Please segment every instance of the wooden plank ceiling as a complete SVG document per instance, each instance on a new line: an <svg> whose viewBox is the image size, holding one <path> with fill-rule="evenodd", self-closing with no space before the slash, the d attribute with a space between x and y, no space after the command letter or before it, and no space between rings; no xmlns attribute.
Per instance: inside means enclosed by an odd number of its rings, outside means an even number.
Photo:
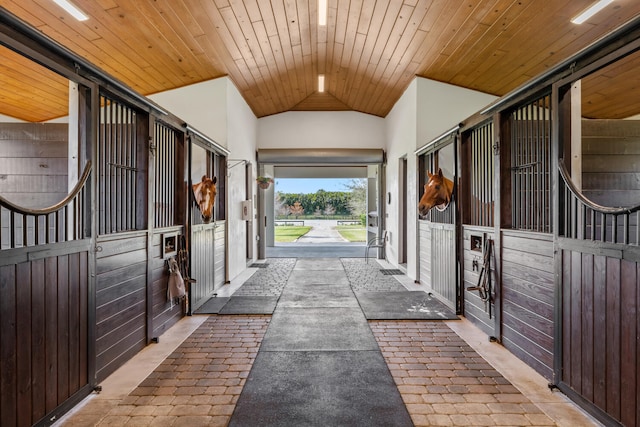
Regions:
<svg viewBox="0 0 640 427"><path fill-rule="evenodd" d="M76 53L81 55L142 94L147 95L223 76L229 76L255 114L260 117L292 110L352 110L385 117L416 75L496 95L503 95L586 46L639 13L640 3L636 0L618 0L586 24L574 25L568 20L593 2L588 0L328 0L327 26L318 26L318 0L74 0L91 18L83 22L76 21L50 0L2 0L2 7ZM41 121L66 114L55 106L67 103L54 99L67 93L66 82L49 75L45 79L34 75L37 71L6 49L0 47L0 100L0 113L30 121ZM603 106L602 115L594 105L590 115L616 118L617 114L640 113L638 105L623 113L610 106ZM638 87L640 73L634 72L618 86L611 93L626 94L632 86ZM325 93L317 92L318 74L325 74ZM19 95L21 87L39 96L23 97ZM48 108L34 107L34 98L41 100Z"/></svg>

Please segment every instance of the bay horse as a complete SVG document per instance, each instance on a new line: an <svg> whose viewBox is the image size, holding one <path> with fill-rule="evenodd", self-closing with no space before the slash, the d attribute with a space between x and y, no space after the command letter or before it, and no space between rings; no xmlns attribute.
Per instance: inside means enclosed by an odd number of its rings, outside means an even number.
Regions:
<svg viewBox="0 0 640 427"><path fill-rule="evenodd" d="M202 219L205 224L210 223L213 216L213 208L217 192L216 183L218 179L214 176L212 179L203 174L201 182L192 185L195 198L195 200L200 210Z"/></svg>
<svg viewBox="0 0 640 427"><path fill-rule="evenodd" d="M427 171L428 176L428 180L424 187L424 192L419 202L419 206L418 207L420 215L424 216L434 207L440 211L445 211L451 201L454 187L454 182L443 176L441 168L436 175Z"/></svg>

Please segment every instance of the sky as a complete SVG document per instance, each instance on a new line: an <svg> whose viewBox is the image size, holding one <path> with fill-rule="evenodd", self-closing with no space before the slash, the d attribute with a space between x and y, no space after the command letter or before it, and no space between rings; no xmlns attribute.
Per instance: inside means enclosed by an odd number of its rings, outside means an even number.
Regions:
<svg viewBox="0 0 640 427"><path fill-rule="evenodd" d="M275 178L275 192L306 194L316 193L318 190L322 189L326 191L349 191L346 185L350 183L353 179L320 179L316 178L310 179L301 179L297 178L293 179L289 178Z"/></svg>

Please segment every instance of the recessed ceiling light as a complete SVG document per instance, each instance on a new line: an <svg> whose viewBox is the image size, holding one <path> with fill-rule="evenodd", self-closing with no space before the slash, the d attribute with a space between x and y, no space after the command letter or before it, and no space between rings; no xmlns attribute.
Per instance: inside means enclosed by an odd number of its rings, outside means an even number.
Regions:
<svg viewBox="0 0 640 427"><path fill-rule="evenodd" d="M324 92L324 75L320 74L322 75L318 75L318 92Z"/></svg>
<svg viewBox="0 0 640 427"><path fill-rule="evenodd" d="M67 0L52 0L75 18L80 21L84 21L90 18L84 13L76 6Z"/></svg>
<svg viewBox="0 0 640 427"><path fill-rule="evenodd" d="M322 26L325 26L327 22L327 0L318 0L318 24Z"/></svg>
<svg viewBox="0 0 640 427"><path fill-rule="evenodd" d="M594 15L603 9L608 5L614 1L612 0L598 0L586 9L572 19L571 22L575 24L582 24Z"/></svg>

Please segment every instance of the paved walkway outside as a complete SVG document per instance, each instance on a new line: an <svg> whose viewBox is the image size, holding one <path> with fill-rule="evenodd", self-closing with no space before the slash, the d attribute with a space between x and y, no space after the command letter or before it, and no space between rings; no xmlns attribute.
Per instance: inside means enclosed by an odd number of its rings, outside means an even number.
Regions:
<svg viewBox="0 0 640 427"><path fill-rule="evenodd" d="M266 254L267 258L316 258L329 257L338 258L365 257L365 252L366 242L350 242L340 236L335 228L337 225L337 220L304 220L305 224L313 227L310 231L295 242L287 243L276 243L275 246L266 248Z"/></svg>
<svg viewBox="0 0 640 427"><path fill-rule="evenodd" d="M348 240L344 239L335 228L337 225L337 220L305 220L305 226L312 226L311 230L303 236L298 239L296 243L317 243L322 244L340 242L348 242Z"/></svg>
<svg viewBox="0 0 640 427"><path fill-rule="evenodd" d="M561 393L549 391L544 380L498 344L488 342L481 332L466 320L454 321L371 321L369 325L413 423L417 426L452 425L538 425L583 426L598 425L583 413ZM161 337L160 344L149 346L103 383L103 393L88 398L82 406L58 423L65 426L125 425L138 426L228 426L260 346L264 345L265 333L278 335L270 316L193 316L184 319ZM337 272L349 277L349 285L368 291L384 290L386 286L376 282L383 276L376 273L380 266L376 263L364 265L364 260L333 260L311 274L317 277L329 277ZM290 261L274 263L273 270L280 269L290 285L293 272ZM279 280L275 270L262 275L264 281ZM319 375L316 381L309 384L310 389L323 386ZM279 367L282 371L277 378L287 376L285 364ZM269 390L272 384L268 381L260 386ZM314 336L307 336L308 341L313 343ZM279 339L271 342L278 346Z"/></svg>

